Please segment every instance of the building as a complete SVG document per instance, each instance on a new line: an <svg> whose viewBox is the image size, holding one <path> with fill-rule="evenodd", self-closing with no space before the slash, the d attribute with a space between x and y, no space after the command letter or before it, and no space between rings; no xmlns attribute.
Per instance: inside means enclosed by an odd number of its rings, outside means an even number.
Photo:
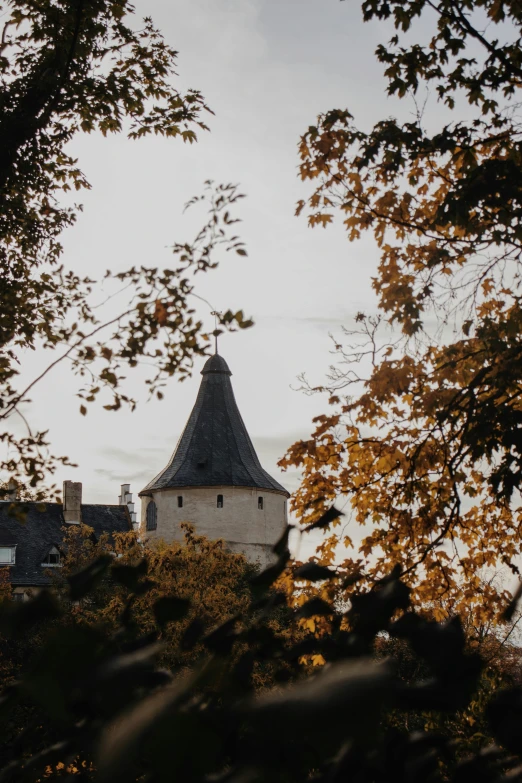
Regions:
<svg viewBox="0 0 522 783"><path fill-rule="evenodd" d="M243 552L252 561L264 565L271 560L271 547L279 537L286 524L288 492L262 468L236 403L230 378L231 373L225 360L217 353L208 359L202 370L202 379L196 402L172 457L167 466L139 493L142 500L140 530L142 540L158 538L168 541L183 539L180 523L186 521L194 524L197 532L211 539L223 538L231 551Z"/></svg>
<svg viewBox="0 0 522 783"><path fill-rule="evenodd" d="M18 501L12 496L0 503L0 567L8 566L10 570L9 577L15 599L22 600L31 592L51 584L49 569L60 567L63 555L62 542L67 526L83 523L91 527L97 539L104 533L110 534L132 530L132 519L128 504L120 499L120 505L82 504L82 483L65 481L63 485L63 504L47 502L43 503Z"/></svg>
<svg viewBox="0 0 522 783"><path fill-rule="evenodd" d="M63 487L63 503L17 501L15 484L6 500L0 502L0 568L8 565L15 598L22 599L30 592L50 584L49 568L60 568L63 555L62 544L67 526L83 523L93 528L94 537L137 529L143 542L148 539L183 540L181 522L194 523L198 533L213 539L223 538L231 551L243 552L251 561L266 565L272 558L271 548L286 526L288 492L262 468L236 403L230 379L231 373L225 360L217 353L205 363L197 400L168 466L140 492L142 504L140 522L136 522L136 515L129 484L122 484L118 505L82 504L82 483L65 480Z"/></svg>

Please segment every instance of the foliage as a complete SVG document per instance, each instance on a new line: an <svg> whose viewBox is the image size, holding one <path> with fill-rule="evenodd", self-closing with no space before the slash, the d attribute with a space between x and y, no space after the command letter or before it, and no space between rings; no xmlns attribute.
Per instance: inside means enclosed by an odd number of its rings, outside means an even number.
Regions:
<svg viewBox="0 0 522 783"><path fill-rule="evenodd" d="M190 665L205 652L201 640L205 633L232 615L241 615L247 610L251 596L248 580L259 570L241 554L228 552L222 540L211 541L195 533L194 526L182 522L183 540L167 543L161 540L147 543L145 551L133 532L114 535L113 540L104 534L99 540L94 539L92 529L84 525L69 527L63 541L65 554L64 568L50 572L55 585L67 606L67 578L93 561L109 556L116 557L117 561L85 599L74 602L68 609L73 622L104 628L107 632L117 626L124 614L128 615L127 632L131 638L155 634L162 647L159 662L170 670ZM269 673L265 666L253 674L257 687L264 685ZM163 621L160 608L163 604L167 615L171 612L176 622ZM285 633L284 623L274 624L273 631Z"/></svg>
<svg viewBox="0 0 522 783"><path fill-rule="evenodd" d="M63 554L63 568L48 569L47 575L51 578L53 599L59 601L49 616L38 619L38 610L28 628L22 628L14 637L0 632L0 679L4 689L16 684L23 674L31 670L35 657L51 635L78 628L80 633L100 633L110 639L123 619L125 628L119 632L119 645L130 648L156 643L156 663L170 671L181 671L210 654L202 640L233 613L238 617L247 610L251 594L248 580L259 570L241 555L226 552L222 541L210 541L194 534L193 526L184 523L184 541L170 544L158 541L144 550L134 533L95 536L91 527L82 524L67 527L61 547ZM23 697L12 703L3 730L2 744L5 749L29 726L42 719L38 706ZM269 661L255 661L251 676L254 687L259 690L272 683L272 666ZM283 607L275 612L268 626L279 637L288 636L289 627ZM0 602L12 595L8 568L0 569ZM248 645L243 645L236 653L236 658L245 653ZM84 577L76 576L79 568L84 569ZM28 594L34 598L37 594L29 589ZM82 594L88 582L88 595Z"/></svg>
<svg viewBox="0 0 522 783"><path fill-rule="evenodd" d="M486 715L487 705L499 690L520 685L520 648L513 645L506 645L501 648L492 634L479 648L469 642L471 638L467 637L467 649L479 652L483 662L483 670L473 697L465 707L453 713L442 713L434 711L420 711L415 714L406 715L399 710L392 710L386 718L388 726L397 728L402 731L424 731L435 732L451 738L461 758L468 754L479 752L486 744L494 742ZM384 635L376 639L375 651L378 660L392 657L396 662L398 676L404 681L411 683L429 676L429 672L424 661L415 654L404 640Z"/></svg>
<svg viewBox="0 0 522 783"><path fill-rule="evenodd" d="M148 18L137 24L133 7L125 0L8 0L0 4L3 27L0 44L0 272L2 305L0 315L0 418L5 422L14 414L24 415L21 407L39 379L60 362L69 361L82 379L80 412L86 414L86 404L105 391L108 410L134 403L121 388L124 373L144 357L154 367L148 380L150 391L161 397L162 379L177 372L182 379L190 372L194 355L205 354L209 341L191 305L195 273L215 268L217 247L247 255L240 241L230 230L235 221L228 210L241 196L234 185L208 186L204 196L208 205L209 220L192 242L175 243L173 268L161 269L143 266L107 276L116 285L130 292L127 305L101 318L91 296L96 281L80 276L62 263L61 233L74 223L80 205L73 206L63 195L90 187L67 145L79 133L126 133L133 140L154 133L191 143L196 140L196 130L207 130L203 115L209 110L197 89L181 94L172 84L177 55ZM47 432L32 432L28 423L25 438L7 431L0 433L1 440L10 449L10 458L1 461L0 468L35 487L60 464L69 461L50 454ZM28 351L43 347L61 352L38 377L25 386L17 384L20 360ZM241 312L226 312L220 321L226 328L250 326Z"/></svg>
<svg viewBox="0 0 522 783"><path fill-rule="evenodd" d="M428 731L450 737L460 757L477 752L493 739L489 728L485 707L499 689L521 685L520 672L521 657L519 628L522 617L514 600L504 611L501 622L491 620L479 622L475 611L460 612L459 622L465 641L465 648L468 653L478 653L483 663L483 668L473 697L465 707L450 713L425 710L407 713L393 708L384 718L386 727L408 732ZM298 613L300 627L325 642L332 630L329 607L334 606L339 615L348 616L352 605L357 606L365 581L361 572L347 571L342 564L335 567L321 565L317 556L306 563L294 561L278 579L277 586L286 593L288 602ZM398 679L411 684L428 679L430 675L429 667L405 639L386 633L376 635L373 652L377 661L393 658ZM458 602L449 595L435 604L422 604L417 610L420 618L428 622L435 617L442 624L451 623ZM313 666L321 666L326 662L321 652L306 657ZM333 508L325 516L329 522L340 515ZM499 579L486 579L481 574L481 584L494 581L499 588Z"/></svg>
<svg viewBox="0 0 522 783"><path fill-rule="evenodd" d="M11 479L8 483L0 481L0 500L6 500L14 494L16 501L29 502L42 502L48 499L43 488L36 490L27 484L19 483ZM19 516L21 520L24 519L25 507L20 512ZM15 506L13 506L10 511L15 515Z"/></svg>
<svg viewBox="0 0 522 783"><path fill-rule="evenodd" d="M0 568L0 602L6 598L10 598L12 593L12 588L10 580L10 570L8 567Z"/></svg>
<svg viewBox="0 0 522 783"><path fill-rule="evenodd" d="M304 477L293 507L310 524L340 496L348 501L350 532L339 517L324 528L330 531L318 554L324 566L344 557L347 571L360 572L370 583L383 577L396 563L422 603L435 606L448 598L463 616L472 609L479 624L496 619L510 592L480 578L480 572L507 567L517 574L517 559L522 552L520 490L522 478L521 404L522 308L520 274L522 182L521 131L518 104L521 81L521 4L508 0L366 0L361 4L365 21L386 20L396 29L390 43L377 47L377 58L384 65L389 95L422 101L422 87L433 91L445 107L435 115L421 109L405 123L393 118L382 119L368 133L358 128L348 110L333 110L321 115L300 139L301 177L316 186L309 199L298 204L298 213L308 208L310 226L327 225L340 213L351 241L370 231L381 257L374 283L380 315L358 314L355 327L335 342L339 361L326 385L315 389L329 392L333 411L315 419L316 428L310 439L292 445L281 465L301 467ZM355 526L361 526L362 543L356 542Z"/></svg>
<svg viewBox="0 0 522 783"><path fill-rule="evenodd" d="M328 634L308 634L303 640L290 644L270 631L270 618L285 602L284 594L270 587L289 561L284 537L276 564L250 579L252 597L241 616L234 615L201 639L207 653L188 670L176 669L171 673L157 667L158 643L148 635L134 638L130 613L124 611L120 628L60 622L61 605L44 592L27 604L0 606L2 633L16 639L36 622L57 623L19 683L4 693L0 721L7 723L16 705L31 704L38 714L15 742L2 748L2 780L34 781L72 769L93 780L133 781L140 777L161 781L181 776L188 781L231 780L331 781L345 778L418 781L470 780L494 781L504 772L516 781L520 776L520 688L513 688L496 693L486 707L485 720L499 746L491 746L469 758L460 758L450 736L389 725L392 714L415 715L424 709L451 716L471 703L483 668L478 654L465 650L465 638L458 618L443 624L424 620L410 606L409 588L393 575L370 590L352 595L350 608L342 613L327 604L320 613L329 620ZM125 581L134 597L146 590L147 575L141 563L122 572L119 560L103 556L69 578L69 599L86 601L110 570L115 583ZM377 663L370 658L383 633L410 647L427 675L406 680L396 673L393 659ZM251 675L255 661L270 661L282 679L288 679L289 666L293 682L256 696ZM155 607L158 624L182 621L178 594L159 598ZM302 657L320 653L328 664L311 677ZM317 611L317 606L293 611L293 622Z"/></svg>

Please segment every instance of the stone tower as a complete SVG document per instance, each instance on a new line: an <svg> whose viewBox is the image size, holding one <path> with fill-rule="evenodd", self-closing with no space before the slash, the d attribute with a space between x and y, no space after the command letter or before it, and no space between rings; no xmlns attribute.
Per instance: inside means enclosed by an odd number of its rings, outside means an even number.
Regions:
<svg viewBox="0 0 522 783"><path fill-rule="evenodd" d="M236 403L230 378L231 373L225 360L217 353L208 359L202 371L202 380L196 402L172 458L164 470L139 493L142 500L140 531L142 539L182 540L181 521L194 523L197 532L211 539L224 538L230 550L242 552L251 560L266 565L271 559L271 547L279 537L286 524L288 492L262 468Z"/></svg>

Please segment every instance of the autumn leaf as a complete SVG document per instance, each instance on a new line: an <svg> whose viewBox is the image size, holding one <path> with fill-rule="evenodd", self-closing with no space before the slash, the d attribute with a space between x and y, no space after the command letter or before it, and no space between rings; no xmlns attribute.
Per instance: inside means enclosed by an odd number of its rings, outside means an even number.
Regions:
<svg viewBox="0 0 522 783"><path fill-rule="evenodd" d="M509 37L503 29L479 30L472 15L454 13L455 3L426 4L408 0L399 3L365 2L364 20L395 25L395 37L375 50L384 67L389 94L400 98L432 89L449 111L464 102L450 123L443 115L428 126L421 118L401 120L384 116L366 130L344 109L325 110L304 132L298 146L301 180L309 192L297 204L296 214L305 216L310 227L327 226L338 216L351 242L366 236L372 242L379 260L371 280L378 312L375 316L358 315L333 342L336 359L329 380L306 389L309 394L325 392L334 411L316 417L310 437L294 444L279 464L301 471L302 483L292 499L292 511L304 521L305 529L323 531L315 555L322 568L342 564L357 577L357 590L382 580L397 563L428 613L439 620L451 608L473 625L501 622L501 610L510 601L499 583L480 579L484 569L500 573L515 570L522 555L522 455L520 394L522 357L522 280L519 267L522 248L519 208L522 198L520 126L515 106L519 75ZM519 26L518 16L510 3L486 2L489 19ZM350 507L350 526L361 531L357 545L340 530L335 503ZM407 32L418 17L426 32L422 42ZM338 599L356 583L337 584ZM319 587L313 584L303 586L305 595L316 595Z"/></svg>
<svg viewBox="0 0 522 783"><path fill-rule="evenodd" d="M154 317L157 322L161 325L159 326L164 326L167 321L168 317L168 311L164 305L160 300L156 300L155 304L154 313Z"/></svg>

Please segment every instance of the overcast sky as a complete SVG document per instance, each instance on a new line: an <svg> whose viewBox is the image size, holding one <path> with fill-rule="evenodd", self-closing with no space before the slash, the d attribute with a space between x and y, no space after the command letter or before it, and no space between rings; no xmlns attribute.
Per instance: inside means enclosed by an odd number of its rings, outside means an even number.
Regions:
<svg viewBox="0 0 522 783"><path fill-rule="evenodd" d="M255 328L221 339L220 351L229 363L238 404L264 467L292 492L299 482L296 472L281 473L275 464L294 440L310 435L312 417L324 411L325 400L293 391L298 373L305 371L314 382L321 383L331 358L329 332L339 332L342 324L350 325L356 311L375 309L370 282L378 254L370 239L349 245L340 227L308 230L305 219L294 217L295 203L310 191L297 177L299 137L324 109L349 107L363 129L396 111L396 103L386 97L380 67L373 54L377 42L389 40L391 29L362 23L359 2L332 0L135 0L138 16L150 15L178 54L179 87L198 87L217 116L209 116L210 133L201 133L199 143L189 147L176 140L148 139L133 143L122 136L105 139L94 135L77 139L72 147L93 189L80 197L85 207L75 227L64 235L65 264L96 279L107 269L124 269L134 264L168 266L171 259L168 245L191 238L192 230L202 222L203 214L181 215L184 202L201 190L204 179L238 183L247 197L239 207L241 235L248 247L249 258L227 257L218 270L199 278L197 292L222 310L241 308L255 320ZM142 402L134 413L124 409L112 414L92 405L85 419L78 414L77 381L64 366L36 387L29 413L32 424L49 430L55 452L69 455L80 467L65 470L55 478L83 481L84 502L116 503L120 484L128 481L136 493L166 465L194 403L201 377L199 364L193 378L181 384L171 379L162 402L146 402L146 394L136 377L129 388Z"/></svg>

